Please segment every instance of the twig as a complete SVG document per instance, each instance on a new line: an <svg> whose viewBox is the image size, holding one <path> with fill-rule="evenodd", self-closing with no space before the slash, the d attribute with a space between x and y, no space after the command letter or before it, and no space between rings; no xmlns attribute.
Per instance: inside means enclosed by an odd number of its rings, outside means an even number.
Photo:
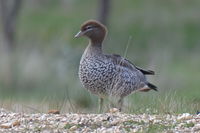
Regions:
<svg viewBox="0 0 200 133"><path fill-rule="evenodd" d="M129 36L129 37L126 47L124 54L124 56L122 57L126 58L128 50L129 45L130 45L131 40L132 42L132 36Z"/></svg>

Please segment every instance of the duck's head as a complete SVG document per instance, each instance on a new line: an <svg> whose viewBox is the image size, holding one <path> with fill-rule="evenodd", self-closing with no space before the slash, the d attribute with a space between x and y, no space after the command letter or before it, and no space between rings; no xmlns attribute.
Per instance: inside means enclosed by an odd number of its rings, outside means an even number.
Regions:
<svg viewBox="0 0 200 133"><path fill-rule="evenodd" d="M104 39L107 32L107 30L105 26L99 22L94 20L88 20L90 21L86 21L81 27L81 29L75 36L75 38L82 37L80 36L85 36L89 38L93 43L101 43Z"/></svg>

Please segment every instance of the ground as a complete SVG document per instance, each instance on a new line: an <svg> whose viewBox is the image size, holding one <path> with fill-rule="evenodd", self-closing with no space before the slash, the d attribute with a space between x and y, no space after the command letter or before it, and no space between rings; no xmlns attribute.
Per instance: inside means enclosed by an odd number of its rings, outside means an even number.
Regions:
<svg viewBox="0 0 200 133"><path fill-rule="evenodd" d="M98 114L73 114L75 113L60 114L56 111L51 111L48 113L29 114L25 113L16 113L8 111L4 109L0 109L0 132L46 132L44 133L53 132L118 132L146 132L150 133L159 132L200 132L200 115L192 115L187 113L176 115L165 114L165 115L135 114L126 114L118 112L115 108L108 113Z"/></svg>

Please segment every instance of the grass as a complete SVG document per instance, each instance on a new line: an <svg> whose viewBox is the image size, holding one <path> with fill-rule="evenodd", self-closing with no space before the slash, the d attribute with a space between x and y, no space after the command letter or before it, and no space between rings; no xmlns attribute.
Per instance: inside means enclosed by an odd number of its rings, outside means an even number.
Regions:
<svg viewBox="0 0 200 133"><path fill-rule="evenodd" d="M186 122L185 127L190 128L190 127L194 127L194 123L190 122L192 123L187 123Z"/></svg>
<svg viewBox="0 0 200 133"><path fill-rule="evenodd" d="M147 127L147 131L145 132L152 133L164 131L167 131L171 129L173 127L163 125L161 124L151 124Z"/></svg>
<svg viewBox="0 0 200 133"><path fill-rule="evenodd" d="M182 0L181 2L175 1L170 1L166 2L157 0L152 0L134 1L128 0L123 2L117 1L113 2L108 26L109 32L104 48L107 53L116 53L124 55L124 50L127 58L139 66L145 68L156 70L156 75L147 78L159 87L159 92L139 93L133 94L127 97L125 104L126 112L135 113L176 113L189 112L194 114L200 107L199 83L197 79L200 79L199 46L200 27L199 22L200 18L198 14L199 10L199 1L192 1ZM0 107L11 108L16 104L20 106L24 104L45 112L49 108L55 108L60 109L64 112L76 110L87 112L94 112L97 107L97 97L89 94L80 84L77 73L79 61L84 48L86 47L86 39L75 40L73 36L79 29L81 23L86 20L92 18L96 18L97 4L95 1L85 0L87 1L76 0L63 4L62 1L50 1L46 3L35 3L27 2L25 3L18 20L17 35L17 48L13 55L12 75L13 79L11 83L9 79L9 64L6 56L1 54L0 59ZM128 49L125 47L130 37L132 36ZM27 107L21 107L31 111Z"/></svg>

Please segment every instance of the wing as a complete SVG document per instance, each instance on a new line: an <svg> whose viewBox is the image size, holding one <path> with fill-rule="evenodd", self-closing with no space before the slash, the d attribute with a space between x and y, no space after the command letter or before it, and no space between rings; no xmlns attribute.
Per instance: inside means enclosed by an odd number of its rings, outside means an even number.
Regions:
<svg viewBox="0 0 200 133"><path fill-rule="evenodd" d="M124 58L119 55L115 54L111 54L113 55L106 55L107 57L112 59L114 63L124 67L126 67L132 70L135 70L136 69L140 71L145 75L154 75L155 74L154 71L150 70L146 70L139 67L138 67L128 60Z"/></svg>

